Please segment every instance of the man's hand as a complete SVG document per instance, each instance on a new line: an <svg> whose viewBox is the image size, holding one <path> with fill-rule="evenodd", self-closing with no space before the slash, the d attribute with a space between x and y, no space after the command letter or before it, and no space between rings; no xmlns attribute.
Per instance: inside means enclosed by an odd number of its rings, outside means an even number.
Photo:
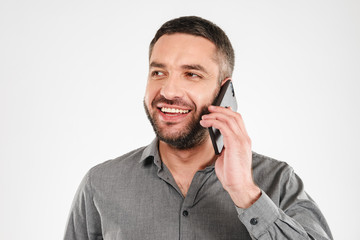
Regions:
<svg viewBox="0 0 360 240"><path fill-rule="evenodd" d="M213 127L219 129L223 137L224 148L217 160L215 164L215 169L217 176L224 188L229 194L236 205L240 208L248 208L260 197L261 193L260 189L254 182L252 176L252 160L251 141L245 128L243 120L240 114L233 111L229 108L226 108L214 106L209 106L209 114L203 116L200 124L204 127Z"/></svg>

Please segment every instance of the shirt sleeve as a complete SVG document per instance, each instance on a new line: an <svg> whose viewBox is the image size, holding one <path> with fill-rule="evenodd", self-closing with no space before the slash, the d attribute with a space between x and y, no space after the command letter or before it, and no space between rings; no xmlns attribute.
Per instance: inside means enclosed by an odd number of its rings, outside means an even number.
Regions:
<svg viewBox="0 0 360 240"><path fill-rule="evenodd" d="M83 179L76 193L75 197L73 201L65 231L64 240L99 240L103 239L102 235L101 226L100 215L93 201L93 197L90 178L90 170Z"/></svg>
<svg viewBox="0 0 360 240"><path fill-rule="evenodd" d="M284 178L288 180L280 186L281 196L280 201L276 204L262 189L262 195L252 206L246 209L237 208L238 215L240 220L245 226L253 239L265 240L270 239L288 239L305 240L309 239L324 240L333 239L329 228L324 217L314 201L305 193L301 179L291 169Z"/></svg>

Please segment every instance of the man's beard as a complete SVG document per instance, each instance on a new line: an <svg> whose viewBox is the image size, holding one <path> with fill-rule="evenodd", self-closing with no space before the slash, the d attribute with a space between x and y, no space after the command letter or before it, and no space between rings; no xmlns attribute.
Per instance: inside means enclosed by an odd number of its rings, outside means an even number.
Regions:
<svg viewBox="0 0 360 240"><path fill-rule="evenodd" d="M166 136L165 132L167 127L160 129L158 121L158 118L155 117L156 112L153 113L153 117L150 113L146 105L144 100L144 105L145 111L157 137L162 141L178 149L183 150L192 148L203 143L208 136L208 132L206 128L203 128L200 124L201 116L208 113L208 105L201 108L197 116L193 115L193 116L189 123L182 129L172 136ZM162 99L170 104L171 104L171 100ZM168 125L172 125L169 122ZM151 105L154 106L154 104Z"/></svg>

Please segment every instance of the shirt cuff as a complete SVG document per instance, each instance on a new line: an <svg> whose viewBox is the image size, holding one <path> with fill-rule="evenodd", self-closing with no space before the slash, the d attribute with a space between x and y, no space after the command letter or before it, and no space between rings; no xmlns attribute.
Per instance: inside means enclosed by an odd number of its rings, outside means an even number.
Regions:
<svg viewBox="0 0 360 240"><path fill-rule="evenodd" d="M238 213L238 216L240 220L245 226L251 235L257 238L266 232L266 231L280 216L278 208L274 203L267 195L264 191L261 190L261 195L259 199L252 205L246 209L242 209L235 206Z"/></svg>

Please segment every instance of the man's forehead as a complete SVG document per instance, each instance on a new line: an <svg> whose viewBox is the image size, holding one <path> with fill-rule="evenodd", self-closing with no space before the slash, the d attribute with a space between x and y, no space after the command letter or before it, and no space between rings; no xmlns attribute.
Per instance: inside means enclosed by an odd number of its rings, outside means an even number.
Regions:
<svg viewBox="0 0 360 240"><path fill-rule="evenodd" d="M201 65L200 62L205 62L210 60L214 63L218 63L218 58L215 44L209 40L203 37L182 33L176 33L172 34L166 34L159 38L159 39L155 44L150 57L150 67L156 65L160 67L159 64L166 64L166 59L177 56L175 57L180 58L188 60L180 65L186 65L190 66ZM199 70L204 67L198 66Z"/></svg>
<svg viewBox="0 0 360 240"><path fill-rule="evenodd" d="M185 51L187 49L191 49L192 47L197 48L206 49L209 51L215 52L216 48L215 44L206 38L189 34L181 33L176 33L172 34L166 34L160 37L158 40L154 45L154 46L153 50L161 48L173 48L178 46L182 47Z"/></svg>

